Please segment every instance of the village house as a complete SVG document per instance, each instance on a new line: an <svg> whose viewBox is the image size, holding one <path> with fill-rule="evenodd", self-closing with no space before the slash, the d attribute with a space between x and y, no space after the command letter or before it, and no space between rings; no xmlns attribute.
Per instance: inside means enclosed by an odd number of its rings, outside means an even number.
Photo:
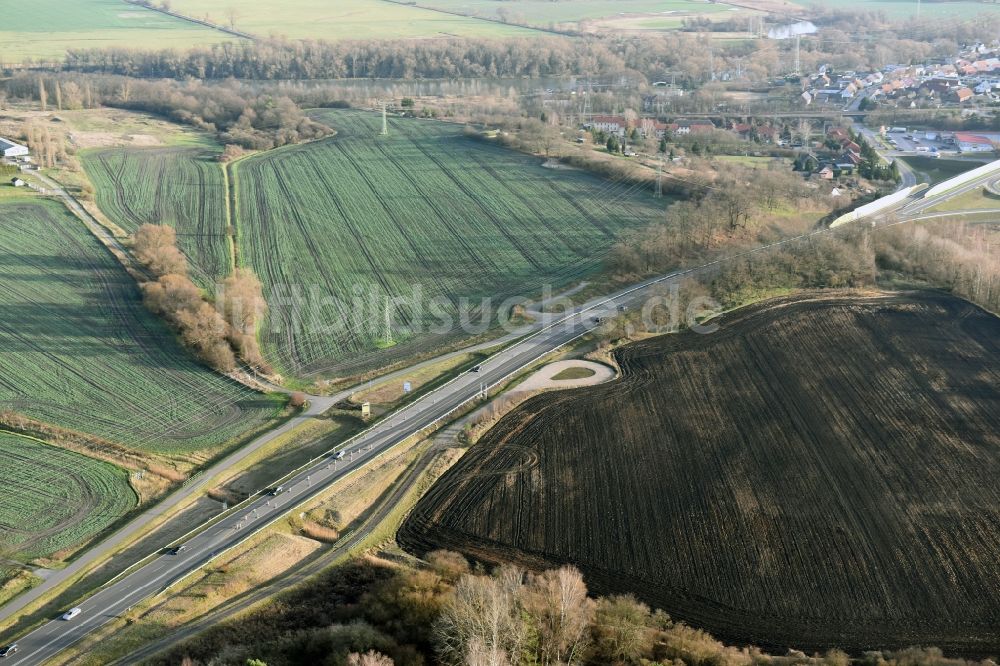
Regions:
<svg viewBox="0 0 1000 666"><path fill-rule="evenodd" d="M602 115L598 116L594 116L591 122L593 127L608 134L612 134L620 136L624 136L627 126L626 119L621 116L607 116Z"/></svg>
<svg viewBox="0 0 1000 666"><path fill-rule="evenodd" d="M642 118L639 127L641 135L647 138L653 136L658 139L664 138L671 129L671 125L664 123L652 118Z"/></svg>
<svg viewBox="0 0 1000 666"><path fill-rule="evenodd" d="M967 87L963 87L954 91L951 98L959 103L963 103L971 99L974 95L973 91Z"/></svg>
<svg viewBox="0 0 1000 666"><path fill-rule="evenodd" d="M687 135L692 133L707 132L714 130L715 126L709 121L687 120L679 120L675 122L676 128L673 130L676 135Z"/></svg>

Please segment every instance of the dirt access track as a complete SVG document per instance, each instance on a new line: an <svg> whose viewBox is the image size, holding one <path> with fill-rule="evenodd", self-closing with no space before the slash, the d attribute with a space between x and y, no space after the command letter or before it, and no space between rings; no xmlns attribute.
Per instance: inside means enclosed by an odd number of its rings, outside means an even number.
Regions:
<svg viewBox="0 0 1000 666"><path fill-rule="evenodd" d="M616 352L622 378L599 386L548 392L530 399L501 420L422 498L398 535L412 553L448 547L489 563L512 561L534 569L569 563L579 566L594 592L633 592L654 606L729 643L820 651L835 646L850 651L935 644L948 654L979 657L1000 651L1000 487L995 481L1000 475L1000 319L962 300L934 292L885 295L816 294L774 300L725 315L718 333L667 335L626 346Z"/></svg>

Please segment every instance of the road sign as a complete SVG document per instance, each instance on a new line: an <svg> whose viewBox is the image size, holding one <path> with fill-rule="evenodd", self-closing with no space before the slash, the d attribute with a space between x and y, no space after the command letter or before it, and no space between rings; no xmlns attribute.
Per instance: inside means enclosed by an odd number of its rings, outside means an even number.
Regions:
<svg viewBox="0 0 1000 666"><path fill-rule="evenodd" d="M371 413L370 402L362 402L361 409L362 417L365 418L369 417Z"/></svg>
<svg viewBox="0 0 1000 666"><path fill-rule="evenodd" d="M405 381L403 385L403 389L404 393L408 393L411 392L411 384L409 381Z"/></svg>

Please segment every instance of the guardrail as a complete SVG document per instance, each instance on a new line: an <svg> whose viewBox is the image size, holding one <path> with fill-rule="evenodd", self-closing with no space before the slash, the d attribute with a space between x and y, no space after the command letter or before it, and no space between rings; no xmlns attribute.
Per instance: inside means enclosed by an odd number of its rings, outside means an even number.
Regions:
<svg viewBox="0 0 1000 666"><path fill-rule="evenodd" d="M525 337L517 339L510 346L493 355L500 355L504 351L568 322L573 318L600 308L649 287L712 268L724 262L749 256L824 233L822 228L801 235L774 242L686 269L679 270L646 280L586 306L577 308ZM269 485L269 487L294 477L320 460L346 448L357 439L371 433L374 429L391 420L393 414L312 459ZM266 491L266 487L255 492L239 503L220 513L168 543L165 547L184 542L239 510ZM387 445L366 462L371 462L378 459L403 441L436 425L479 397L478 393L462 401L453 408L415 431L405 435ZM554 348L544 350L485 387L487 392L545 356L589 333L591 329L584 328L580 333L567 339ZM98 587L85 598L94 596L143 566L161 554L161 548L141 559ZM322 487L318 486L315 492L256 526L253 531L248 531L247 536L254 534L287 515L321 492ZM197 565L202 566L242 543L242 539L229 547L213 553ZM464 374L452 379L426 394L423 399L441 391L464 376ZM180 575L155 594L160 594L193 572L189 571Z"/></svg>
<svg viewBox="0 0 1000 666"><path fill-rule="evenodd" d="M288 481L313 466L319 461L349 447L358 439L371 434L378 428L390 422L395 414L390 415L317 456L264 487L249 494L247 498L212 517L140 559L95 589L90 597L113 585L161 555L164 548L183 543L243 509L257 499L270 488ZM643 284L565 316L529 335L514 341L514 346L567 322L571 318L599 307L637 289L641 289L671 277L666 275L655 281ZM375 461L403 441L436 425L479 397L478 393L458 404L452 409L417 430L389 443L367 462ZM533 357L486 387L487 392L502 383L521 370L556 350L558 346ZM256 533L292 512L317 493L312 494L294 505L289 505L288 509L273 516L265 522L258 524L250 534ZM205 565L240 544L243 540L227 548L216 552L198 565ZM432 396L463 377L459 375L426 394L422 399ZM187 572L156 593L161 593L192 572ZM588 333L590 329L586 329L578 335L563 342L560 346L567 344Z"/></svg>
<svg viewBox="0 0 1000 666"><path fill-rule="evenodd" d="M312 501L326 489L322 486L317 486L315 491L300 498L298 502L290 503L281 511L255 526L252 531L248 531L246 537L222 549L213 552L199 563L199 568L222 556L241 545L252 535L260 532ZM430 434L438 424L451 418L456 413L482 396L478 394L465 399L443 414L414 431L406 434L386 444L374 455L365 461L365 465L371 464L388 454L402 443L415 437L422 437ZM543 358L557 351L559 346L545 351L527 361L492 383L486 386L486 392L507 381L515 375ZM192 574L194 569L180 574L157 591L144 598L159 596ZM561 347L589 333L589 328L562 343ZM361 470L363 466L359 465L347 474L337 479L339 481ZM314 460L319 460L325 456L319 456ZM260 496L255 494L250 499ZM305 467L298 471L305 471Z"/></svg>
<svg viewBox="0 0 1000 666"><path fill-rule="evenodd" d="M887 210L897 205L913 195L928 187L925 183L902 189L857 208L835 219L831 224L831 229Z"/></svg>
<svg viewBox="0 0 1000 666"><path fill-rule="evenodd" d="M926 192L925 197L937 196L954 188L995 172L1000 172L1000 160L994 161L961 174L932 187Z"/></svg>

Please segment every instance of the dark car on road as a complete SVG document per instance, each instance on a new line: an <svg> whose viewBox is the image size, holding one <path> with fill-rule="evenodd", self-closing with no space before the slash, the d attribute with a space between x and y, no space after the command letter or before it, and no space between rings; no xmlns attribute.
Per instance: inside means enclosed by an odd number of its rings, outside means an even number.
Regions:
<svg viewBox="0 0 1000 666"><path fill-rule="evenodd" d="M171 548L168 550L168 554L173 555L177 555L186 550L186 545L180 545Z"/></svg>

